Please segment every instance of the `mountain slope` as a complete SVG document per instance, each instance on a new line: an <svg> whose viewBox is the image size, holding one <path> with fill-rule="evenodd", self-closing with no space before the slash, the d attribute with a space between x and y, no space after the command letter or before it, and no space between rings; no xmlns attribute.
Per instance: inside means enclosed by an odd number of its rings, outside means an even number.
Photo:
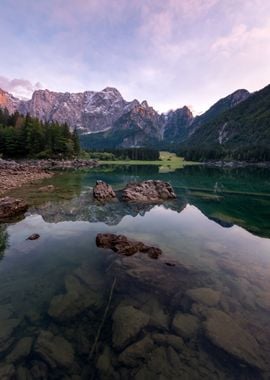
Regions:
<svg viewBox="0 0 270 380"><path fill-rule="evenodd" d="M151 107L150 108L145 100L142 104L138 104L128 112L124 114L118 119L115 122L110 130L102 133L98 133L87 135L81 135L81 141L83 148L93 148L100 149L109 148L151 146L162 140L162 120L159 114Z"/></svg>
<svg viewBox="0 0 270 380"><path fill-rule="evenodd" d="M193 131L195 130L202 125L203 125L213 120L219 115L224 112L235 107L237 105L246 100L250 95L250 94L247 90L243 89L239 89L231 94L219 100L204 113L202 115L198 116L194 119L192 127Z"/></svg>
<svg viewBox="0 0 270 380"><path fill-rule="evenodd" d="M129 102L125 101L117 89L108 87L99 92L87 91L80 93L67 93L54 92L47 90L39 90L34 92L31 99L27 101L20 100L3 91L0 92L0 105L2 108L7 107L10 113L16 110L24 114L29 113L31 116L36 117L43 121L57 121L60 123L67 123L71 129L77 128L83 133L102 131L111 128L116 120L134 107L140 103L136 100Z"/></svg>
<svg viewBox="0 0 270 380"><path fill-rule="evenodd" d="M183 141L187 138L190 133L190 127L192 124L194 119L192 113L186 105L184 107L168 113L164 121L165 126L164 127L164 140L169 143L174 143L177 141Z"/></svg>
<svg viewBox="0 0 270 380"><path fill-rule="evenodd" d="M253 150L259 157L265 150L266 154L270 148L270 84L267 87L251 95L244 101L237 105L233 108L222 113L210 122L197 129L189 139L185 145L194 150L203 150L201 149L215 150L218 152L223 152L224 156L232 154L237 159L237 153L244 158L244 151L248 154L248 150Z"/></svg>

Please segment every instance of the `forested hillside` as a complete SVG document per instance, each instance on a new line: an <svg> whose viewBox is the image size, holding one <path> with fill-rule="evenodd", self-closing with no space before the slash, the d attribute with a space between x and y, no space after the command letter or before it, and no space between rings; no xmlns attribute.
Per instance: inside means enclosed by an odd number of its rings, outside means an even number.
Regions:
<svg viewBox="0 0 270 380"><path fill-rule="evenodd" d="M79 140L76 131L72 132L71 133L67 124L60 124L56 122L49 122L51 123L42 122L36 118L30 117L29 115L23 116L16 112L10 115L6 109L0 109L0 156L7 158L47 158L51 157L58 158L71 157L77 155L80 150Z"/></svg>
<svg viewBox="0 0 270 380"><path fill-rule="evenodd" d="M200 160L209 159L228 159L254 161L270 161L270 85L250 96L249 95L248 99L229 110L222 113L214 120L201 126L195 132L186 143L181 145L178 153L184 155L186 159Z"/></svg>

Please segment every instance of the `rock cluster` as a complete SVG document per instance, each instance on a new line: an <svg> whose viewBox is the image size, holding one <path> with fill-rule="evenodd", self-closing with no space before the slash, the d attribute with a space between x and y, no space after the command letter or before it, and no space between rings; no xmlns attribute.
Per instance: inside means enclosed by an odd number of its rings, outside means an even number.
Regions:
<svg viewBox="0 0 270 380"><path fill-rule="evenodd" d="M15 217L25 212L28 208L28 206L26 202L20 199L16 199L11 197L3 197L5 198L0 198L0 221L3 221L9 218Z"/></svg>
<svg viewBox="0 0 270 380"><path fill-rule="evenodd" d="M169 183L157 180L148 180L140 183L131 183L126 186L122 193L122 199L126 201L144 202L155 203L160 203L160 202L176 198L176 196L171 185Z"/></svg>
<svg viewBox="0 0 270 380"><path fill-rule="evenodd" d="M84 160L80 159L70 160L55 160L51 159L45 160L32 160L22 161L19 163L15 161L5 160L0 159L0 194L2 194L9 190L19 187L29 182L49 178L53 176L53 171L56 170L79 169L82 168L90 168L94 167L98 165L97 161L93 160ZM40 188L40 191L54 191L52 185L48 185L48 186Z"/></svg>
<svg viewBox="0 0 270 380"><path fill-rule="evenodd" d="M96 237L96 243L98 247L112 249L113 251L126 256L131 256L139 252L147 254L151 259L156 259L163 253L158 247L148 246L141 242L139 242L129 239L125 236L106 233L105 234L99 233Z"/></svg>

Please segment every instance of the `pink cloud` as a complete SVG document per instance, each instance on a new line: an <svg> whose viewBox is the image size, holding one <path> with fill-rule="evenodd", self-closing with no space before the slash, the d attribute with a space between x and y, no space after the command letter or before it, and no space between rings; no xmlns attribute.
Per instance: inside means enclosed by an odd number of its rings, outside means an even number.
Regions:
<svg viewBox="0 0 270 380"><path fill-rule="evenodd" d="M34 91L42 88L42 86L40 82L33 84L28 80L24 79L16 79L18 78L10 79L4 76L0 76L0 88L15 95L15 96L22 97L30 97Z"/></svg>

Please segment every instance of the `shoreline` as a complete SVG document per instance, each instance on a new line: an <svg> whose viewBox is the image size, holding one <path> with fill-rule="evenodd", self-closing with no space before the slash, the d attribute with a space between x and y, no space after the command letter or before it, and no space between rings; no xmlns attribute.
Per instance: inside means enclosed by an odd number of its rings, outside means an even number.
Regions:
<svg viewBox="0 0 270 380"><path fill-rule="evenodd" d="M0 197L4 196L8 192L14 189L19 188L25 184L53 177L57 171L72 169L91 168L98 166L98 162L94 160L81 160L77 159L73 160L25 160L21 161L5 160L0 159Z"/></svg>

